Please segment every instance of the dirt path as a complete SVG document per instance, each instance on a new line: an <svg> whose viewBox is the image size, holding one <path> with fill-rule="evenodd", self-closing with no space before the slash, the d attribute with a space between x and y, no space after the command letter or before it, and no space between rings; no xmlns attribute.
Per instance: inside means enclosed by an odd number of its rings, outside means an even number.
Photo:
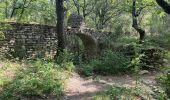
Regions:
<svg viewBox="0 0 170 100"><path fill-rule="evenodd" d="M66 89L66 93L65 100L90 100L92 99L92 95L93 96L98 92L103 90L104 87L105 89L106 85L104 84L93 81L93 79L89 78L91 79L87 79L83 78L76 74L73 74L73 75L68 81Z"/></svg>
<svg viewBox="0 0 170 100"><path fill-rule="evenodd" d="M133 87L136 83L135 79L129 76L130 75L113 76L107 76L105 77L101 76L97 76L94 81L92 78L83 78L78 75L79 74L74 73L72 77L68 80L66 90L66 97L65 95L64 100L92 100L92 97L95 96L96 93L100 91L106 90L106 88L110 85L129 86ZM148 85L155 85L156 83L154 79L155 79L155 76L151 75L145 75L141 77L141 80Z"/></svg>

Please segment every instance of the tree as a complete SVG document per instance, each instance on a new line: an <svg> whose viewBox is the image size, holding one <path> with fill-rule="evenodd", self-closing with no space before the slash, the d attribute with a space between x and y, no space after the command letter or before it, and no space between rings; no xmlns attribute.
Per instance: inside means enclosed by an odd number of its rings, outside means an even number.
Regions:
<svg viewBox="0 0 170 100"><path fill-rule="evenodd" d="M132 6L131 10L132 8L131 12L132 16L132 22L133 20L132 25L132 27L138 32L140 37L139 36L139 41L140 43L144 42L145 37L146 33L145 30L140 27L140 22L142 22L138 20L139 18L139 17L144 9L147 8L154 6L156 4L151 0L132 0Z"/></svg>
<svg viewBox="0 0 170 100"><path fill-rule="evenodd" d="M144 31L141 27L140 28L138 24L138 20L137 20L139 15L140 15L141 10L137 11L136 8L136 0L133 0L132 5L132 16L133 22L132 27L139 33L140 37L140 43L144 41L145 33L145 29Z"/></svg>
<svg viewBox="0 0 170 100"><path fill-rule="evenodd" d="M78 15L80 15L80 5L78 1L77 0L73 0L75 6L77 10Z"/></svg>
<svg viewBox="0 0 170 100"><path fill-rule="evenodd" d="M26 8L28 8L31 3L33 0L27 0L29 1L25 0L22 0L22 2L17 1L19 0L14 0L12 6L12 11L10 17L11 18L15 15L16 11L16 10L21 9L20 15L18 20L20 20L21 19L24 12ZM19 2L19 3L18 4L18 2Z"/></svg>
<svg viewBox="0 0 170 100"><path fill-rule="evenodd" d="M62 53L65 48L64 33L64 0L56 0L56 7L57 21L57 25L56 26L57 30L58 44L57 51L57 55L56 55L57 57L60 53L61 51Z"/></svg>
<svg viewBox="0 0 170 100"><path fill-rule="evenodd" d="M169 14L170 14L170 5L164 0L156 0L157 4L162 7L165 12Z"/></svg>
<svg viewBox="0 0 170 100"><path fill-rule="evenodd" d="M94 2L91 0L73 0L73 3L76 8L78 15L81 15L81 13L84 18L85 20L87 16L92 13L92 12L94 8Z"/></svg>
<svg viewBox="0 0 170 100"><path fill-rule="evenodd" d="M107 27L108 27L108 22L112 19L116 17L114 16L118 16L120 12L118 9L118 5L120 5L120 2L117 2L113 0L100 0L102 1L95 0L95 3L93 12L94 14L92 18L95 23L95 26L97 30L101 30Z"/></svg>

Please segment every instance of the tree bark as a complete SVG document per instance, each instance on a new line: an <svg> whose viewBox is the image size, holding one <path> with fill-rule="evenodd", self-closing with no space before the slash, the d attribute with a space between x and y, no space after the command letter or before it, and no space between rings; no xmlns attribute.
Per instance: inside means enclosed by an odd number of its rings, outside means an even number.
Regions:
<svg viewBox="0 0 170 100"><path fill-rule="evenodd" d="M64 33L64 3L63 5L64 0L56 0L56 9L57 19L57 23L56 28L57 30L58 44L56 57L62 52L63 52L65 48Z"/></svg>
<svg viewBox="0 0 170 100"><path fill-rule="evenodd" d="M132 16L133 22L132 27L138 32L140 36L139 41L140 43L144 42L145 34L145 30L144 30L140 27L139 27L138 23L138 19L137 19L139 15L139 13L137 13L136 6L136 0L133 0L132 11Z"/></svg>
<svg viewBox="0 0 170 100"><path fill-rule="evenodd" d="M169 4L164 0L156 0L157 4L161 7L162 7L165 12L169 14L170 14L170 4Z"/></svg>

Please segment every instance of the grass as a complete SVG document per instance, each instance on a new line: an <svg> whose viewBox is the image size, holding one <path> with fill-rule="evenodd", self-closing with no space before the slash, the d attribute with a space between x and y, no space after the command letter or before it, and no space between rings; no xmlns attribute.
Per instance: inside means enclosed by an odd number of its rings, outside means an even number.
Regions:
<svg viewBox="0 0 170 100"><path fill-rule="evenodd" d="M17 100L23 98L37 97L40 98L47 98L51 96L55 96L55 98L60 98L63 94L64 93L65 81L70 75L70 73L71 69L66 70L65 68L62 68L62 66L71 66L72 67L74 66L72 64L64 63L60 66L53 62L49 62L44 60L37 60L35 61L26 61L21 63L17 62L5 61L1 61L0 73L0 100Z"/></svg>
<svg viewBox="0 0 170 100"><path fill-rule="evenodd" d="M152 98L151 96L148 92L144 91L144 89L140 87L123 87L117 86L113 86L111 87L107 90L103 92L98 93L97 95L93 97L93 100L152 100L153 96ZM157 95L153 98L158 98L155 100L167 100L167 98L165 94L163 93L161 93Z"/></svg>
<svg viewBox="0 0 170 100"><path fill-rule="evenodd" d="M3 60L5 61L0 61L0 86L1 86L7 83L13 79L15 75L16 72L20 69L21 69L21 68L23 65L17 62L12 62L8 60Z"/></svg>
<svg viewBox="0 0 170 100"><path fill-rule="evenodd" d="M140 89L138 88L129 88L123 87L113 86L111 87L106 91L102 93L100 93L93 98L93 100L136 100L141 98L142 100L142 97L138 94L142 94L142 92L138 90Z"/></svg>

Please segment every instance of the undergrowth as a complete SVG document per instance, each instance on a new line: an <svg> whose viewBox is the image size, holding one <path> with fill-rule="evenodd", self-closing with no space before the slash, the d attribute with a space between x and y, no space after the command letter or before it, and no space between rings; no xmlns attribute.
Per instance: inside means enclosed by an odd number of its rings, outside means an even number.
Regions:
<svg viewBox="0 0 170 100"><path fill-rule="evenodd" d="M98 74L107 75L120 74L120 73L122 74L128 72L126 71L130 71L129 68L130 59L122 54L123 53L117 52L113 52L110 50L106 51L105 51L103 55L91 61L83 67L83 73L88 76L88 75L92 75L93 73Z"/></svg>
<svg viewBox="0 0 170 100"><path fill-rule="evenodd" d="M6 82L3 82L3 84L1 84L2 89L0 95L0 100L17 100L23 98L35 97L42 98L47 98L52 95L53 96L57 97L55 98L59 98L62 96L65 84L65 80L69 77L70 71L73 69L64 69L67 68L71 68L73 67L68 67L62 68L62 66L68 66L73 66L72 63L67 62L67 63L60 65L53 63L55 62L50 62L43 60L36 60L34 61L29 61L25 62L25 66L20 67L20 69L15 71L15 76L10 80Z"/></svg>

